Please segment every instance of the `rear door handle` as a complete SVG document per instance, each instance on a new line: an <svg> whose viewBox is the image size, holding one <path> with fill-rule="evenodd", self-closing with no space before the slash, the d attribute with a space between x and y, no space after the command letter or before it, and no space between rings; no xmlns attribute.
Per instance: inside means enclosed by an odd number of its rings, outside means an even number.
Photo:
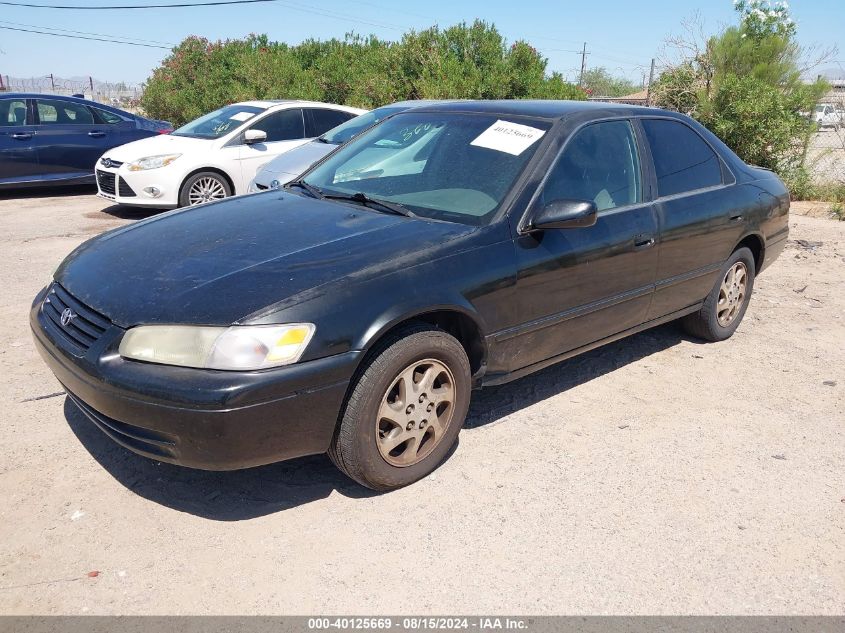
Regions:
<svg viewBox="0 0 845 633"><path fill-rule="evenodd" d="M655 244L655 238L650 235L639 235L634 238L634 245L635 249L642 249L650 247Z"/></svg>
<svg viewBox="0 0 845 633"><path fill-rule="evenodd" d="M741 214L737 214L735 215L731 215L730 217L730 221L733 222L739 222L743 220L743 215Z"/></svg>
<svg viewBox="0 0 845 633"><path fill-rule="evenodd" d="M33 134L28 132L19 132L11 134L11 138L19 140L27 140L32 138Z"/></svg>
<svg viewBox="0 0 845 633"><path fill-rule="evenodd" d="M105 136L105 132L99 131L90 131L89 133L88 131L88 136L98 138L103 137Z"/></svg>

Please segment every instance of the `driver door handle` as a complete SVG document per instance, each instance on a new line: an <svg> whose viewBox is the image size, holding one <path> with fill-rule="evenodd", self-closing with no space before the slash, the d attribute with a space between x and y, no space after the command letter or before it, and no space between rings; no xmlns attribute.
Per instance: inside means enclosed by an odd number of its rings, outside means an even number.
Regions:
<svg viewBox="0 0 845 633"><path fill-rule="evenodd" d="M634 249L643 249L651 247L655 244L655 240L654 236L642 234L638 235L634 238Z"/></svg>
<svg viewBox="0 0 845 633"><path fill-rule="evenodd" d="M105 136L105 132L99 131L90 131L89 133L88 131L88 136L98 138L103 137Z"/></svg>
<svg viewBox="0 0 845 633"><path fill-rule="evenodd" d="M27 132L19 132L11 134L11 138L19 140L27 140L32 138L33 133Z"/></svg>

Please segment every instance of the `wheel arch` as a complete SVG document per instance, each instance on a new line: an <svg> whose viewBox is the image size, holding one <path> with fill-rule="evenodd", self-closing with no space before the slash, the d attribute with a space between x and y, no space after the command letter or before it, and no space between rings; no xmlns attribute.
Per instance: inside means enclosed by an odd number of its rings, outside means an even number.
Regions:
<svg viewBox="0 0 845 633"><path fill-rule="evenodd" d="M733 250L732 253L743 247L747 247L753 253L755 268L755 273L759 273L763 265L765 254L765 242L762 235L758 233L752 233L747 235L740 240Z"/></svg>
<svg viewBox="0 0 845 633"><path fill-rule="evenodd" d="M237 195L234 182L231 176L222 168L214 166L203 166L192 170L184 176L179 186L178 195L179 200L181 200L182 192L185 185L188 180L195 175L202 172L211 172L219 174L226 179L232 193L232 196Z"/></svg>
<svg viewBox="0 0 845 633"><path fill-rule="evenodd" d="M412 322L423 322L439 328L455 337L465 349L469 360L474 384L480 379L486 366L488 352L484 334L485 330L483 321L475 311L467 307L454 304L443 304L399 312L384 315L369 327L355 347L370 352L376 344L390 334Z"/></svg>

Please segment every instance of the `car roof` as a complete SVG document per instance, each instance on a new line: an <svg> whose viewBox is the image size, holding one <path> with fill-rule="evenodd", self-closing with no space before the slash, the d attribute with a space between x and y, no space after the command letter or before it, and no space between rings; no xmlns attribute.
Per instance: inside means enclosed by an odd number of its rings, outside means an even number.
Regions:
<svg viewBox="0 0 845 633"><path fill-rule="evenodd" d="M137 115L112 105L78 97L60 94L40 93L12 92L0 92L0 98L4 99L8 98L31 99L61 99L84 104L130 117L144 118Z"/></svg>
<svg viewBox="0 0 845 633"><path fill-rule="evenodd" d="M591 101L543 100L469 100L461 101L438 102L420 109L427 111L466 112L513 116L521 116L550 119L558 119L577 114L592 114L597 118L606 116L638 114L637 115L653 114L662 116L675 114L665 110L625 104Z"/></svg>
<svg viewBox="0 0 845 633"><path fill-rule="evenodd" d="M352 107L337 104L305 100L288 99L286 100L253 100L234 103L230 106L249 106L267 109L278 106L303 105L318 107L323 107L351 109L357 109Z"/></svg>

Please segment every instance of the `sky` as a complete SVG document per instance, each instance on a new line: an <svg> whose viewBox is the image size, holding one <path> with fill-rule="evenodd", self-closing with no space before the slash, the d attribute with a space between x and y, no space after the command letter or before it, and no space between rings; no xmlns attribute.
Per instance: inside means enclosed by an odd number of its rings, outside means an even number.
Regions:
<svg viewBox="0 0 845 633"><path fill-rule="evenodd" d="M548 71L559 71L572 81L578 79L581 47L587 42L587 67L602 66L639 83L647 74L651 59L659 54L661 44L670 33L681 33L681 21L699 12L709 33L736 21L731 0L655 0L646 2L629 0L466 0L459 2L452 0L277 0L273 2L216 7L102 11L32 8L0 5L0 26L31 30L60 29L123 38L131 38L158 46L174 45L192 33L212 39L238 38L251 33L267 33L270 39L294 44L309 38L341 37L349 31L397 40L408 29L420 30L435 24L446 26L479 18L494 23L509 41L525 38L548 58ZM0 74L16 77L92 76L97 80L135 84L143 82L169 52L165 49L81 40L0 29ZM837 46L840 53L824 69L845 72L845 0L792 0L791 11L798 24L798 36L802 45ZM70 5L145 4L145 0L25 0L30 3ZM175 3L180 0L146 0L154 4Z"/></svg>

